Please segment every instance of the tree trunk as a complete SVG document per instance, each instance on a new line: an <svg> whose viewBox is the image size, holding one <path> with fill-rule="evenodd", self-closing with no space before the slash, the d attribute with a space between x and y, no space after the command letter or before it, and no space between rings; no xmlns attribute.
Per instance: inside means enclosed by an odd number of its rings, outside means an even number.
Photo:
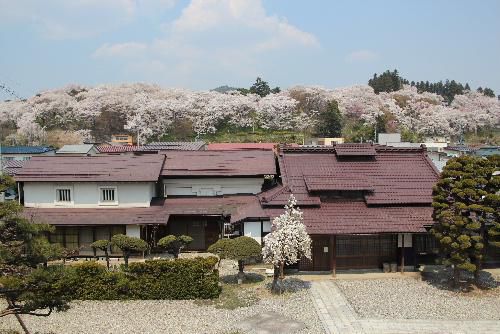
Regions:
<svg viewBox="0 0 500 334"><path fill-rule="evenodd" d="M110 268L110 263L108 250L106 248L105 253L105 255L107 267L108 271Z"/></svg>
<svg viewBox="0 0 500 334"><path fill-rule="evenodd" d="M243 280L245 275L244 274L244 261L242 260L238 260L238 276L237 274L238 280L238 284L241 284Z"/></svg>
<svg viewBox="0 0 500 334"><path fill-rule="evenodd" d="M128 252L123 252L124 260L125 268L128 269L128 260L129 256Z"/></svg>
<svg viewBox="0 0 500 334"><path fill-rule="evenodd" d="M279 265L274 267L274 273L272 286L271 291L272 289L272 293L278 294L282 294L284 290L283 287L283 280L284 276L283 273L284 263L280 263Z"/></svg>
<svg viewBox="0 0 500 334"><path fill-rule="evenodd" d="M454 288L458 288L459 287L460 279L460 270L455 264L453 270Z"/></svg>
<svg viewBox="0 0 500 334"><path fill-rule="evenodd" d="M24 322L19 314L16 313L14 314L18 322L22 328L25 334L30 334L29 330L28 329L24 323ZM7 299L7 300L9 307L14 308L14 305L12 301L8 298Z"/></svg>

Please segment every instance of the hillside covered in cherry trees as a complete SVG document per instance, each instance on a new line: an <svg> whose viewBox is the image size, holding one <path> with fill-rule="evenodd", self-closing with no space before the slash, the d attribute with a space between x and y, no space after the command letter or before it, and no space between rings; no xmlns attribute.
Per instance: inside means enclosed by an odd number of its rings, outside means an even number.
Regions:
<svg viewBox="0 0 500 334"><path fill-rule="evenodd" d="M402 132L407 140L416 140L425 136L449 136L455 139L466 133L486 133L490 142L498 140L490 135L497 133L500 126L500 100L475 91L467 91L457 96L448 104L442 96L429 92L419 92L416 87L405 85L397 91L376 93L368 84L331 89L313 86L296 86L264 96L236 91L221 92L213 91L196 91L172 88L164 88L153 84L136 84L106 85L87 87L75 85L43 92L27 99L0 102L0 123L3 142L22 144L46 143L48 134L56 130L83 139L107 140L111 134L125 131L138 136L141 142L166 139L211 139L219 133L253 132L258 131L265 133L280 132L299 133L306 136L342 135L350 141L373 140L375 131ZM338 122L337 131L325 131L325 122ZM338 115L332 118L332 113Z"/></svg>

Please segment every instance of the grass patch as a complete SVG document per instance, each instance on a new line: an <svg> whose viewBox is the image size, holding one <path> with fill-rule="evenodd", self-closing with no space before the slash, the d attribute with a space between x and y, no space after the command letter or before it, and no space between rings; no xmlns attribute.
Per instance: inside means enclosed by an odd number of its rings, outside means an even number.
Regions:
<svg viewBox="0 0 500 334"><path fill-rule="evenodd" d="M220 294L219 298L210 300L194 300L195 304L201 306L214 306L215 308L233 310L237 308L243 307L247 307L253 305L260 300L252 289L248 289L241 286L235 285L223 285L221 294Z"/></svg>
<svg viewBox="0 0 500 334"><path fill-rule="evenodd" d="M257 273L251 273L246 272L244 276L243 284L251 284L263 282L265 280L265 276ZM238 277L237 273L232 275L226 275L221 277L220 279L223 283L228 284L237 284L238 282Z"/></svg>

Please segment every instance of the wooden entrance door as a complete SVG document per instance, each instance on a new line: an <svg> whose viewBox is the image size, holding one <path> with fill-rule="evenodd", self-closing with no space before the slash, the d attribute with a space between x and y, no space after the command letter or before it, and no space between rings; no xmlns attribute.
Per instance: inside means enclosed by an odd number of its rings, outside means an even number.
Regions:
<svg viewBox="0 0 500 334"><path fill-rule="evenodd" d="M331 269L330 263L332 255L332 251L330 245L330 236L312 236L312 258L311 260L304 258L301 259L299 265L299 269L303 271L330 271Z"/></svg>

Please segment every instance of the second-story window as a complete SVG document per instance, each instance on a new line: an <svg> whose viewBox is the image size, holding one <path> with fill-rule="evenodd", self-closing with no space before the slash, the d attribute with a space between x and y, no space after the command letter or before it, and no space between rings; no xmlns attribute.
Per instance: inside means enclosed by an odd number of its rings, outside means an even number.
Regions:
<svg viewBox="0 0 500 334"><path fill-rule="evenodd" d="M56 201L59 202L71 202L71 190L66 188L64 189L56 189Z"/></svg>
<svg viewBox="0 0 500 334"><path fill-rule="evenodd" d="M116 201L116 188L110 187L104 187L100 188L101 193L100 196L100 202L103 203L115 203Z"/></svg>

